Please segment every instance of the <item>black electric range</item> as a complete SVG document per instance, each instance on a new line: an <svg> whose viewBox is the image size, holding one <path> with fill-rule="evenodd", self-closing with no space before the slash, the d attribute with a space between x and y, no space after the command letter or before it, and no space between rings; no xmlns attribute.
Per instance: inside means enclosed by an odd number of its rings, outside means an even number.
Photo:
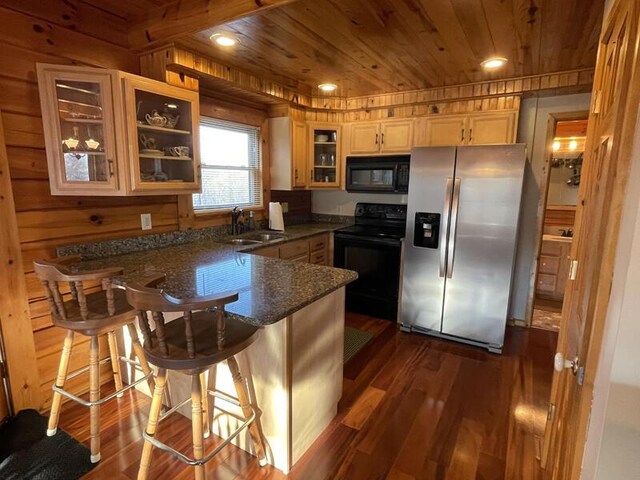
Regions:
<svg viewBox="0 0 640 480"><path fill-rule="evenodd" d="M398 204L357 203L355 211L355 225L339 229L334 232L334 266L357 271L360 277L346 287L346 306L347 310L393 321L397 320L402 240L405 234L407 205Z"/></svg>

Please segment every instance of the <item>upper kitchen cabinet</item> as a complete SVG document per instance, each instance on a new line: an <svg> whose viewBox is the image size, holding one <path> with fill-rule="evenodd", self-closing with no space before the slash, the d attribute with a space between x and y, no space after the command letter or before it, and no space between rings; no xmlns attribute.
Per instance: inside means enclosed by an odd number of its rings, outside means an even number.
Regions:
<svg viewBox="0 0 640 480"><path fill-rule="evenodd" d="M350 125L349 146L349 154L352 155L386 153L406 153L410 151L412 147L413 137L413 120L394 120L388 121L364 123L355 123Z"/></svg>
<svg viewBox="0 0 640 480"><path fill-rule="evenodd" d="M304 122L295 121L289 117L277 117L269 119L269 138L270 156L271 188L275 190L290 190L307 187L307 128Z"/></svg>
<svg viewBox="0 0 640 480"><path fill-rule="evenodd" d="M200 191L199 136L199 105L197 93L142 77L129 75L124 77L125 123L127 128L130 190L136 194L165 194L196 193Z"/></svg>
<svg viewBox="0 0 640 480"><path fill-rule="evenodd" d="M423 117L415 120L415 146L440 146L482 144L503 144L514 143L516 139L517 119L517 111L493 112L464 115L442 115Z"/></svg>
<svg viewBox="0 0 640 480"><path fill-rule="evenodd" d="M159 82L118 71L84 67L38 64L37 69L51 192L54 195L92 195L113 196L194 193L200 190L198 142L198 94Z"/></svg>
<svg viewBox="0 0 640 480"><path fill-rule="evenodd" d="M340 173L342 170L342 161L340 148L341 136L341 127L334 124L308 123L309 141L309 182L308 186L311 188L340 188Z"/></svg>

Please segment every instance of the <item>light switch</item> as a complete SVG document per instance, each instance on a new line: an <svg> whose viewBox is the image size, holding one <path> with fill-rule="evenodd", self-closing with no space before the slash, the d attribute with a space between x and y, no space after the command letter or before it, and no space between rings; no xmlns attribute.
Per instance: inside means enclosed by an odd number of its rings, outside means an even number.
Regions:
<svg viewBox="0 0 640 480"><path fill-rule="evenodd" d="M141 214L141 226L142 230L148 230L152 229L152 225L151 214L149 213L143 213L145 214Z"/></svg>
<svg viewBox="0 0 640 480"><path fill-rule="evenodd" d="M281 204L283 213L287 213L288 211L288 202L282 202Z"/></svg>

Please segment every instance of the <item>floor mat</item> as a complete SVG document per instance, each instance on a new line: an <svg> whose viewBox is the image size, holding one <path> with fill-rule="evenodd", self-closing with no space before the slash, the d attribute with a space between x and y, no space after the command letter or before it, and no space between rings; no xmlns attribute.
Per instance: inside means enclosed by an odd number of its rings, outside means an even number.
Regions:
<svg viewBox="0 0 640 480"><path fill-rule="evenodd" d="M90 452L88 448L60 429L53 437L46 437L47 419L34 410L23 410L0 429L0 478L4 480L73 480L81 477L96 465L90 462Z"/></svg>
<svg viewBox="0 0 640 480"><path fill-rule="evenodd" d="M364 347L369 340L374 336L372 333L346 326L345 328L344 341L344 365L360 350Z"/></svg>

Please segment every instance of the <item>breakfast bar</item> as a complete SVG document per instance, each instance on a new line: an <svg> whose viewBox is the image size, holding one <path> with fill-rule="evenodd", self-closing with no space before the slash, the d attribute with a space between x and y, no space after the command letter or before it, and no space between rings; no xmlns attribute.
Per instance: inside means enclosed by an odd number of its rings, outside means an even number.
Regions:
<svg viewBox="0 0 640 480"><path fill-rule="evenodd" d="M258 407L269 463L286 473L304 453L337 413L337 404L342 394L342 382L345 285L356 279L357 274L352 271L250 254L251 246L237 246L213 239L201 239L180 245L79 262L73 268L80 271L112 267L124 267L124 275L114 278L114 283L122 287L161 274L167 277L161 288L171 296L180 298L201 296L225 292L238 292L239 300L227 306L229 317L263 328L258 340L238 356L241 369L248 380L252 403ZM219 414L225 411L235 411L233 405L216 399L212 428L213 432L225 436L235 429L234 419ZM178 373L168 379L170 404L174 405L189 396L189 380ZM219 368L217 374L210 374L210 382L225 393L234 394L233 383L226 368ZM233 440L239 447L249 450L249 434L245 432ZM130 354L130 346L125 334L123 350ZM188 406L178 410L186 416L191 414ZM137 387L143 391L148 387L144 384Z"/></svg>

